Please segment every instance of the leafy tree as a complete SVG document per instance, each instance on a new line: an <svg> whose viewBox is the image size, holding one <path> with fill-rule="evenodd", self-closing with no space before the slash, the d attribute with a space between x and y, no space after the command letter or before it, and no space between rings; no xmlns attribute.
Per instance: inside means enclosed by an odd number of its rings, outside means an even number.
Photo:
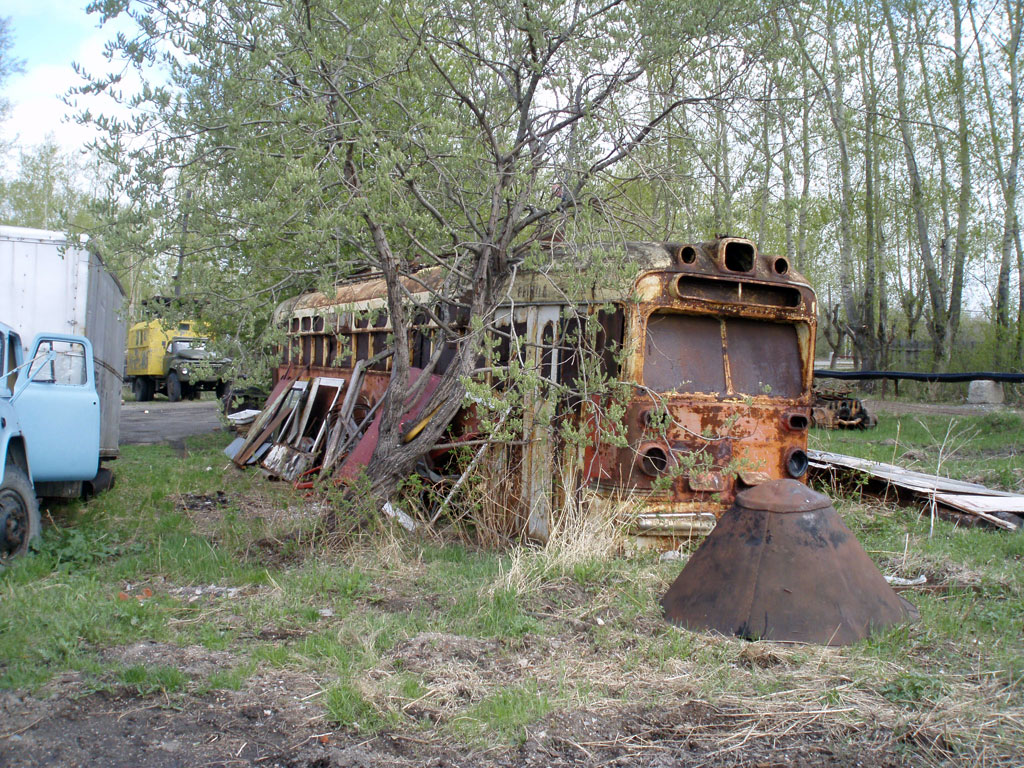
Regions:
<svg viewBox="0 0 1024 768"><path fill-rule="evenodd" d="M601 193L612 186L614 169L660 135L667 118L686 104L693 110L729 95L726 86L695 92L681 88L686 69L715 55L735 25L740 29L762 10L741 5L573 0L511 4L496 0L378 3L339 0L172 2L110 0L93 5L105 18L126 11L139 23L139 36L118 38L111 52L143 75L157 67L167 78L148 76L144 89L129 98L132 119L94 118L106 133L98 148L119 172L119 187L130 200L100 233L107 250L150 248L154 253L175 254L182 294L237 307L235 333L254 335L269 305L310 285L327 285L359 269L379 271L386 283L394 339L405 339L416 314L433 316L440 333L427 373L452 344L457 353L423 411L436 416L415 439L404 442L400 422L405 404L424 384L410 375L409 349L396 343L377 450L369 469L377 504L387 498L462 405L464 382L473 371L482 328L524 260L533 258L554 221L583 231L600 216ZM83 90L117 93L121 76L92 77ZM412 303L409 287L426 283L432 297L427 303ZM672 73L657 84L646 74L652 71ZM423 267L433 267L435 278L424 279Z"/></svg>
<svg viewBox="0 0 1024 768"><path fill-rule="evenodd" d="M23 71L23 62L13 57L11 53L13 46L13 38L11 32L10 17L0 17L0 87L3 87L10 77ZM0 96L0 118L5 117L10 106L8 101Z"/></svg>
<svg viewBox="0 0 1024 768"><path fill-rule="evenodd" d="M8 224L45 229L68 229L72 231L81 231L88 228L90 221L88 210L90 194L83 181L91 175L77 155L63 152L52 134L35 147L21 149L18 169L12 180L0 181L0 220Z"/></svg>

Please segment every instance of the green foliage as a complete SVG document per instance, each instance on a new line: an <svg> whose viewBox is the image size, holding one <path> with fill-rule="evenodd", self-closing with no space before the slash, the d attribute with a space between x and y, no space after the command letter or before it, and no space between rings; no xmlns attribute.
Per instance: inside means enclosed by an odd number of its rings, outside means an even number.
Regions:
<svg viewBox="0 0 1024 768"><path fill-rule="evenodd" d="M120 78L88 74L81 90L133 108L129 121L94 113L80 116L101 128L100 152L114 170L113 194L98 204L95 238L124 271L161 261L164 281L173 275L184 296L203 298L204 317L219 335L248 343L274 335L267 325L272 305L305 289L330 290L339 279L369 267L394 275L436 263L444 271L443 298L473 297L475 318L485 319L521 259L536 267L545 258L539 244L545 233L558 228L578 243L623 240L630 217L611 213L601 201L615 195L613 170L645 143L660 140L664 116L683 106L681 100L647 109L636 107L653 96L641 73L709 63L717 36L740 30L755 16L740 2L721 8L695 4L665 8L652 4L555 2L529 8L491 0L470 4L454 2L364 4L334 0L297 9L243 0L223 0L218 12L194 13L192 3L182 0L132 9L136 30L111 42L110 56L144 81L136 93L121 92ZM688 89L688 109L705 109L704 88ZM123 12L121 5L94 4L103 20Z"/></svg>
<svg viewBox="0 0 1024 768"><path fill-rule="evenodd" d="M330 686L325 692L323 697L328 721L340 727L373 733L384 725L384 721L373 707L363 696L355 686L349 682L339 682Z"/></svg>
<svg viewBox="0 0 1024 768"><path fill-rule="evenodd" d="M883 685L880 692L883 697L895 703L916 706L932 706L936 697L942 694L942 686L940 681L918 674L902 674Z"/></svg>
<svg viewBox="0 0 1024 768"><path fill-rule="evenodd" d="M11 31L11 20L7 17L0 17L0 88L3 88L9 78L22 71L24 62L18 59L13 58L11 51L13 47L13 39ZM0 95L0 121L6 119L9 113L10 105L7 99ZM4 149L0 143L0 150Z"/></svg>
<svg viewBox="0 0 1024 768"><path fill-rule="evenodd" d="M480 738L489 732L499 737L502 741L522 744L526 739L526 726L539 720L551 710L551 705L546 695L538 690L535 685L529 684L523 686L506 688L485 699L467 711L465 715L453 724L454 730L464 738Z"/></svg>
<svg viewBox="0 0 1024 768"><path fill-rule="evenodd" d="M109 560L126 553L136 553L140 551L140 545L136 543L123 544L114 541L108 532L86 525L47 529L40 543L33 545L37 555L53 559L53 566L66 571L88 565L100 561Z"/></svg>
<svg viewBox="0 0 1024 768"><path fill-rule="evenodd" d="M189 680L188 676L176 667L135 665L121 670L117 676L120 682L131 687L141 696L147 696L156 693L173 693L182 689Z"/></svg>
<svg viewBox="0 0 1024 768"><path fill-rule="evenodd" d="M89 211L90 200L98 193L101 180L101 172L97 164L85 164L75 155L62 151L53 134L48 134L37 146L19 149L18 169L11 179L0 179L0 223L18 226L83 233L91 229L95 223Z"/></svg>

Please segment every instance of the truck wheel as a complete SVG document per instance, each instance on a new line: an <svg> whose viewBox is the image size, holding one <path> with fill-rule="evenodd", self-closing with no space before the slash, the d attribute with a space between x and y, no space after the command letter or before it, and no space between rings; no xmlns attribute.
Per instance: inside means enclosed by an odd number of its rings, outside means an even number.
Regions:
<svg viewBox="0 0 1024 768"><path fill-rule="evenodd" d="M134 395L137 402L146 402L152 400L153 394L153 387L151 382L148 378L142 377L138 377L133 380L132 389Z"/></svg>
<svg viewBox="0 0 1024 768"><path fill-rule="evenodd" d="M39 536L41 525L37 499L34 490L25 473L19 466L7 465L4 478L0 486L0 566L13 557L27 551L32 540Z"/></svg>
<svg viewBox="0 0 1024 768"><path fill-rule="evenodd" d="M170 402L180 402L182 395L182 384L176 372L173 371L168 374L166 382L167 395Z"/></svg>

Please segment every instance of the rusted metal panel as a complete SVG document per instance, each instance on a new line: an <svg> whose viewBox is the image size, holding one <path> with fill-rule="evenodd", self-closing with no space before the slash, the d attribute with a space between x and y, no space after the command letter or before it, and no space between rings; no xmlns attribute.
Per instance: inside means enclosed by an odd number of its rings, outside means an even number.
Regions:
<svg viewBox="0 0 1024 768"><path fill-rule="evenodd" d="M378 442L382 413L378 411L377 415L352 451L339 467L334 476L336 481L348 481L357 477L369 463ZM402 428L409 428L427 414L420 413L435 391L441 378L432 374L423 390L415 400L406 403L407 409L402 422ZM410 380L415 383L423 373L420 369L410 369ZM366 381L370 380L367 374Z"/></svg>
<svg viewBox="0 0 1024 768"><path fill-rule="evenodd" d="M770 394L785 398L799 398L802 389L801 362L796 325L757 321L744 318L730 318L724 321L733 391L749 395Z"/></svg>
<svg viewBox="0 0 1024 768"><path fill-rule="evenodd" d="M862 639L873 630L919 618L916 609L895 593L825 496L793 480L778 480L744 491L695 552L661 601L667 620L692 630L712 630L745 638L803 642L826 645L846 645Z"/></svg>
<svg viewBox="0 0 1024 768"><path fill-rule="evenodd" d="M642 383L657 393L680 392L726 393L722 327L719 318L699 315L672 314L664 312L656 312L648 319Z"/></svg>
<svg viewBox="0 0 1024 768"><path fill-rule="evenodd" d="M782 258L760 254L754 244L740 237L701 243L633 243L575 249L563 244L552 250L550 268L521 272L492 321L496 340L488 366L508 366L514 348L520 365L537 370L540 379L562 385L558 401L549 399L553 389L541 381L534 392L524 393L522 444L503 453L511 501L524 506L519 517L542 539L557 476L581 478L598 496L613 499L629 493L641 501L636 530L665 531L673 542L679 531L706 531L711 516L722 515L740 490L769 480L802 475L810 413L816 303L808 282ZM308 294L280 305L275 319L289 330L285 362L301 366L304 376L348 375L354 359L365 359L382 345L390 325L380 310L386 306L386 288L380 277L369 275L326 294ZM604 405L588 393L584 357L597 353L602 375L634 386L615 425L602 420ZM581 263L625 255L635 266L635 275L578 286ZM384 361L378 371L368 371L359 395L365 411L382 397L390 378ZM576 449L558 445L558 423L582 425L590 435L590 445ZM428 324L418 327L408 342L416 361L428 359L436 335ZM422 284L437 285L438 270L422 270L405 286L419 298L429 298ZM465 413L454 421L453 437L475 428ZM626 444L606 436L622 434Z"/></svg>

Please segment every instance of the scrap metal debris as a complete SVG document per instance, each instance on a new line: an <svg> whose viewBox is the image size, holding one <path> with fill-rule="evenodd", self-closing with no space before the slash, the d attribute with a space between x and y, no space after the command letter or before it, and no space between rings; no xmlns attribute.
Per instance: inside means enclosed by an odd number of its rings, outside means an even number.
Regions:
<svg viewBox="0 0 1024 768"><path fill-rule="evenodd" d="M265 475L311 488L314 475L331 476L336 483L356 478L370 462L379 438L381 395L371 406L363 390L367 361L359 361L345 377L283 375L271 393L262 412L246 415L247 431L228 446L224 452L240 467L258 463ZM439 383L439 377L431 375L418 396L409 402L403 423L415 430L433 414L420 413ZM410 517L397 510L384 510L407 528L413 523ZM413 378L422 375L422 371L412 368Z"/></svg>
<svg viewBox="0 0 1024 768"><path fill-rule="evenodd" d="M853 396L850 389L838 387L826 389L815 385L813 390L814 398L812 405L812 421L815 427L831 429L867 429L877 426L877 418L868 413L862 400Z"/></svg>
<svg viewBox="0 0 1024 768"><path fill-rule="evenodd" d="M982 521L1007 531L1017 531L1024 522L1024 495L991 489L982 485L909 470L895 465L830 452L807 450L812 471L825 474L834 480L850 479L867 480L866 491L907 503L929 505L939 514L970 522Z"/></svg>
<svg viewBox="0 0 1024 768"><path fill-rule="evenodd" d="M846 645L860 640L874 630L920 617L916 608L895 593L825 495L813 491L796 480L773 480L738 493L735 501L688 562L661 601L667 620L691 630L711 630L748 639L801 642L828 645Z"/></svg>

